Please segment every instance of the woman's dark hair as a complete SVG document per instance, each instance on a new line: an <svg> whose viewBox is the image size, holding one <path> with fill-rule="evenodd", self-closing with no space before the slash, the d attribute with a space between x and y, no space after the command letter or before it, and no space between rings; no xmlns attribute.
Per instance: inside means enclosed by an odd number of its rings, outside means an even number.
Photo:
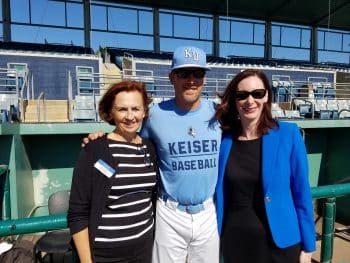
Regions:
<svg viewBox="0 0 350 263"><path fill-rule="evenodd" d="M266 76L262 71L253 69L248 69L241 72L234 77L228 85L225 91L221 96L221 104L217 107L215 115L215 119L218 120L221 125L222 131L230 133L236 138L241 134L242 129L241 122L239 117L239 113L236 107L236 92L238 88L238 85L242 80L252 76L256 76L262 81L265 88L268 92L268 101L264 103L262 112L257 129L258 134L261 135L268 133L268 130L279 125L276 121L272 116L271 111L272 95L272 91L268 80Z"/></svg>
<svg viewBox="0 0 350 263"><path fill-rule="evenodd" d="M142 96L143 100L143 104L145 112L145 117L148 117L149 109L149 105L153 100L148 96L145 88L145 84L140 82L130 80L126 80L121 82L113 84L111 86L106 92L103 96L99 103L99 115L101 119L107 122L112 125L115 125L114 120L111 114L113 106L114 101L117 94L124 91L129 92L134 91L138 91Z"/></svg>

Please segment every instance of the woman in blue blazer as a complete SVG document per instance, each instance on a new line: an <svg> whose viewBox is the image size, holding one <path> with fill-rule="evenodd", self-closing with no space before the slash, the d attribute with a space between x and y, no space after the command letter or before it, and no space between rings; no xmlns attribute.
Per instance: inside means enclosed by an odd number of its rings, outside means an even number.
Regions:
<svg viewBox="0 0 350 263"><path fill-rule="evenodd" d="M251 262L268 263L302 263L311 262L311 252L315 250L315 231L311 193L308 178L308 166L305 146L298 128L294 123L278 122L271 117L271 109L272 92L267 78L263 72L256 70L245 70L238 74L229 84L222 97L222 102L218 108L215 116L220 123L224 133L220 149L219 168L219 175L216 192L216 200L219 232L222 239L222 250L225 263L247 263Z"/></svg>

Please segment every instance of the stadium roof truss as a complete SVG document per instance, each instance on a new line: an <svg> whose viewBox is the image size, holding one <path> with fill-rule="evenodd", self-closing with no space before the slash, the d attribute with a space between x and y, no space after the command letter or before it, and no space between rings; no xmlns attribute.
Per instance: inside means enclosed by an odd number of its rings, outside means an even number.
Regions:
<svg viewBox="0 0 350 263"><path fill-rule="evenodd" d="M350 31L350 0L271 0L269 1L255 0L179 0L108 0L111 2L127 4L136 4L144 6L155 7L182 11L197 12L223 16L228 16L255 19L269 21L327 28Z"/></svg>

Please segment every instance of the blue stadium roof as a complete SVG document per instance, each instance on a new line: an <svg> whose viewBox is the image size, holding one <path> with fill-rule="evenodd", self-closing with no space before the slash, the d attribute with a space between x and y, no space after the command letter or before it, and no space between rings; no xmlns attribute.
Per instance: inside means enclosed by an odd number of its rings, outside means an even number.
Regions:
<svg viewBox="0 0 350 263"><path fill-rule="evenodd" d="M267 60L263 58L239 57L230 57L226 58L222 57L207 56L207 61L210 66L221 64L219 65L245 64L270 66L272 67L295 66L315 68L332 69L348 69L350 68L349 64L334 63L320 64L314 64L304 61L283 60L281 59ZM172 60L172 52L163 52L157 53L153 51L137 50L118 48L109 47L107 50L111 57L111 62L116 63L121 69L121 62L120 58L124 56L125 53L131 54L134 58L148 60L146 59L167 60Z"/></svg>
<svg viewBox="0 0 350 263"><path fill-rule="evenodd" d="M92 48L88 48L79 46L55 44L42 44L34 43L12 42L1 42L0 40L0 49L5 50L27 51L44 52L55 53L76 54L94 54L94 52Z"/></svg>
<svg viewBox="0 0 350 263"><path fill-rule="evenodd" d="M158 0L108 0L108 2L113 2L127 4L135 4L153 7L192 12L196 12L226 16L230 16L286 23L299 24L303 25L337 29L350 31L350 21L349 17L350 11L350 1L348 0L284 0L271 0L267 1L257 0L228 0L224 1L212 0Z"/></svg>

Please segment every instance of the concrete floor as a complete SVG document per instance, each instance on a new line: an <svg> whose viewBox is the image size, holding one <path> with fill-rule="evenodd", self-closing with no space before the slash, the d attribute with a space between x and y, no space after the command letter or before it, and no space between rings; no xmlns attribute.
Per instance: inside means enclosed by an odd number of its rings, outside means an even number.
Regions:
<svg viewBox="0 0 350 263"><path fill-rule="evenodd" d="M335 230L334 243L333 252L332 263L350 263L350 226L345 226L335 222ZM321 244L321 240L318 240L316 244L317 251L315 251L312 258L314 263L320 263ZM71 255L66 255L63 260L62 256L54 256L54 262L60 262L71 263ZM25 235L21 238L32 241L34 244L40 237L40 235ZM320 235L322 231L322 218L316 222L316 227L317 233ZM48 262L47 259L43 262Z"/></svg>
<svg viewBox="0 0 350 263"><path fill-rule="evenodd" d="M338 223L335 223L335 231L333 247L333 252L332 263L350 263L350 226L345 226ZM313 254L313 262L320 262L321 244L321 240L318 240L316 244L317 251ZM321 235L322 224L322 220L319 220L316 225L317 233Z"/></svg>

